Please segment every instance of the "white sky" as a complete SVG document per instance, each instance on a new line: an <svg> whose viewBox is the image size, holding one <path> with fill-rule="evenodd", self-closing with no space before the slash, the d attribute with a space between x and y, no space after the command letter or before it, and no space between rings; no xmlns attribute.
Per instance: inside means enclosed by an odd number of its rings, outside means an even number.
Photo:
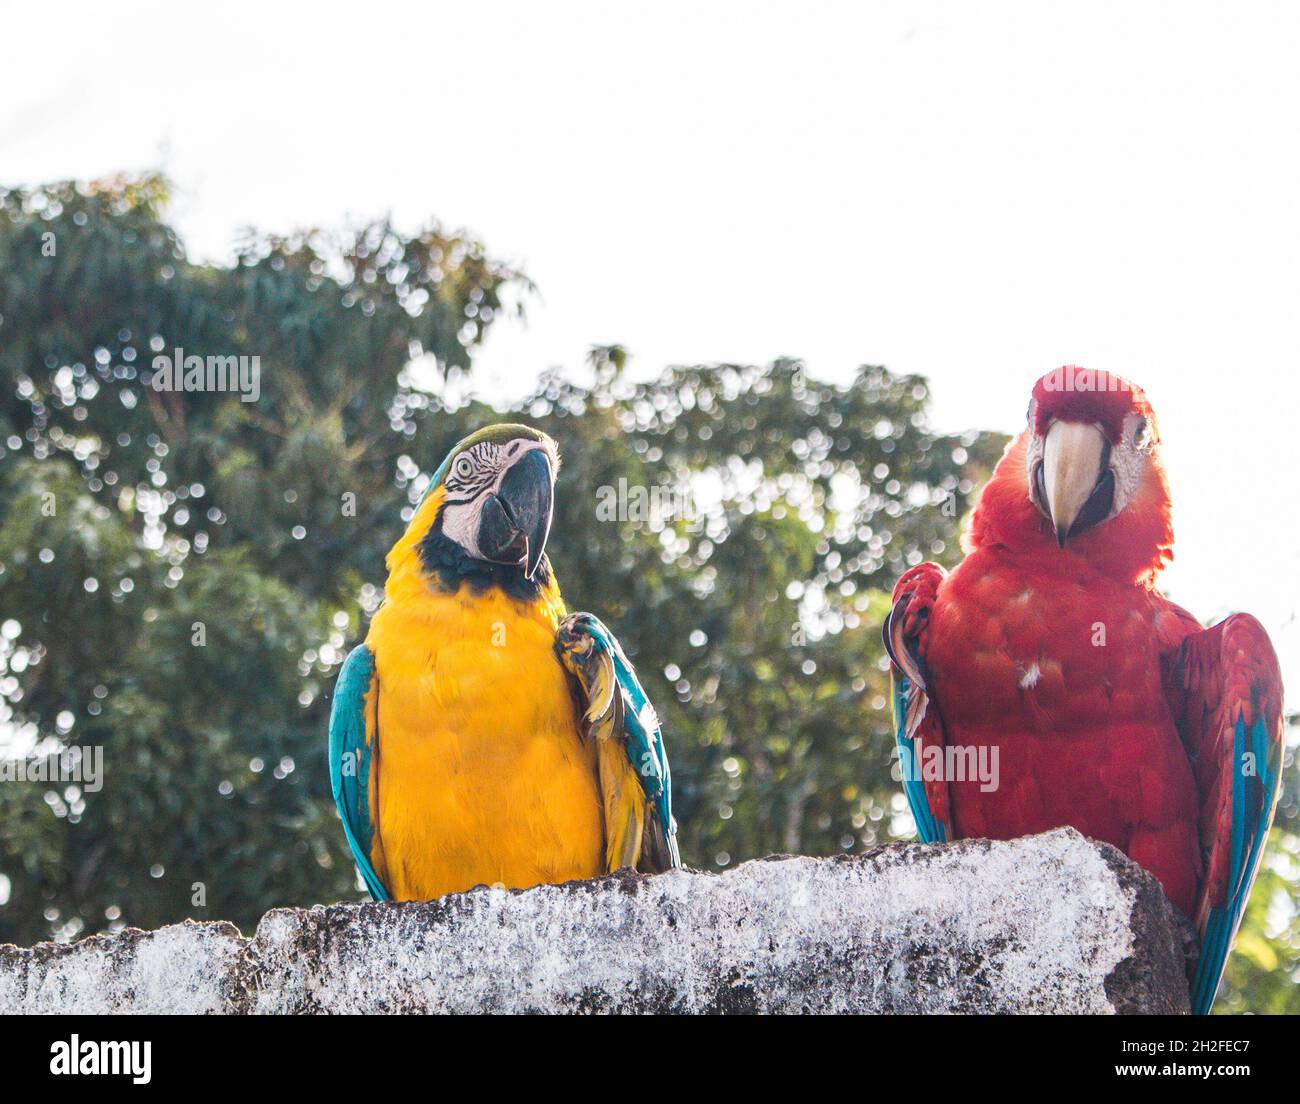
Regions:
<svg viewBox="0 0 1300 1104"><path fill-rule="evenodd" d="M495 254L521 263L541 287L528 326L501 325L480 357L487 397L521 394L543 366L578 367L592 342L624 342L646 374L668 363L803 356L814 374L842 381L863 361L931 377L939 427L1018 429L1034 378L1067 361L1127 374L1147 388L1160 417L1175 496L1179 557L1166 579L1172 595L1204 619L1248 608L1273 632L1293 687L1300 687L1300 532L1295 491L1300 302L1300 6L1262 3L894 4L386 4L64 5L7 9L0 81L0 182L21 183L163 166L183 189L173 214L196 258L224 259L240 225L280 230L390 212L410 229L431 215L479 234Z"/></svg>

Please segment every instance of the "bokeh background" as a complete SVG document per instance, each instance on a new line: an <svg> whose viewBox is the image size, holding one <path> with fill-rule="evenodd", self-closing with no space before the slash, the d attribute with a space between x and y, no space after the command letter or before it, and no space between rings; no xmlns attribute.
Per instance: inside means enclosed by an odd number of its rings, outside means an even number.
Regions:
<svg viewBox="0 0 1300 1104"><path fill-rule="evenodd" d="M324 777L324 732L332 677L378 599L384 553L445 449L468 429L506 413L548 428L566 454L551 554L571 605L596 609L626 642L666 722L687 861L714 870L775 850L828 855L911 835L893 781L879 617L898 571L923 557L954 563L960 522L1041 372L1068 361L1124 373L1145 385L1162 420L1180 543L1168 593L1207 620L1247 608L1274 634L1289 683L1300 686L1300 531L1291 505L1300 341L1293 319L1300 286L1300 166L1289 110L1300 97L1300 15L1282 4L1210 5L660 5L640 13L597 5L374 5L302 13L236 3L212 26L168 5L62 6L56 50L45 13L11 9L0 89L0 705L0 755L102 743L104 790L0 784L0 939L24 943L196 916L252 924L266 907L343 899L357 892ZM1300 1011L1300 807L1293 767L1220 1010ZM262 357L262 399L151 393L139 370L176 347ZM687 487L701 518L598 522L598 486Z"/></svg>

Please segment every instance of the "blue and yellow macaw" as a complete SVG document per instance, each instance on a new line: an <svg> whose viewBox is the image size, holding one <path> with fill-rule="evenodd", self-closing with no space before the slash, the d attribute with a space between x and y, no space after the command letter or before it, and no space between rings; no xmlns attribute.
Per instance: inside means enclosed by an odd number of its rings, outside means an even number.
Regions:
<svg viewBox="0 0 1300 1104"><path fill-rule="evenodd" d="M363 643L351 651L338 676L330 723L329 758L333 794L358 871L375 900L424 900L488 883L517 888L591 877L626 867L655 872L679 866L668 759L657 718L631 666L609 629L590 614L567 615L546 553L559 455L551 437L525 425L507 424L484 428L457 444L439 467L400 541L388 553L385 598Z"/></svg>

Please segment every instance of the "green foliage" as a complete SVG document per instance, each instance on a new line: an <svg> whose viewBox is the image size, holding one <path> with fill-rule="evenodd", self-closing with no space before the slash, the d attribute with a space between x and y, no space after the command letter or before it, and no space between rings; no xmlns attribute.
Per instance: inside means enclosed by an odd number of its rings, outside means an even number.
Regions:
<svg viewBox="0 0 1300 1104"><path fill-rule="evenodd" d="M544 375L535 393L508 411L449 399L448 378L470 372L473 349L496 316L518 308L530 285L467 237L434 226L410 238L381 222L339 234L249 235L233 268L191 265L165 219L166 183L151 177L0 193L0 741L11 754L78 744L104 747L103 790L35 783L0 785L0 872L10 884L0 939L21 942L193 918L230 918L247 929L266 908L361 896L328 791L324 741L333 675L379 600L386 552L447 448L477 426L506 417L546 428L564 453L550 551L570 607L595 611L619 634L665 722L686 861L714 869L775 851L829 855L911 835L911 822L890 771L892 742L880 624L897 574L920 559L958 560L957 526L1002 447L995 435L936 436L926 425L926 382L866 367L844 388L813 381L798 362L673 368L648 383L629 377L625 349L595 348L586 385ZM1224 1002L1295 1010L1296 935L1294 834L1289 867L1273 864L1255 896ZM186 351L261 357L261 396L157 392L147 385L154 355Z"/></svg>
<svg viewBox="0 0 1300 1104"><path fill-rule="evenodd" d="M384 551L399 529L406 482L434 455L415 431L434 403L407 378L408 363L426 361L436 380L465 370L482 330L528 284L469 238L434 227L405 239L382 222L340 234L247 239L233 269L191 266L162 216L166 182L151 178L0 193L0 585L0 619L17 636L0 642L2 708L11 754L102 744L105 778L101 792L20 783L0 786L0 871L9 881L9 901L0 911L0 937L25 942L130 922L148 927L187 915L227 917L248 925L270 904L333 899L352 893L353 875L329 804L323 763L328 690L346 641L362 631L361 584L382 585ZM146 385L154 356L178 347L213 355L258 355L262 366L260 400L245 404L234 394L159 392ZM343 516L344 493L356 504L355 516ZM207 907L193 906L199 881Z"/></svg>
<svg viewBox="0 0 1300 1104"><path fill-rule="evenodd" d="M1214 1009L1219 1014L1235 1013L1300 1014L1300 839L1291 831L1275 826L1236 941Z"/></svg>

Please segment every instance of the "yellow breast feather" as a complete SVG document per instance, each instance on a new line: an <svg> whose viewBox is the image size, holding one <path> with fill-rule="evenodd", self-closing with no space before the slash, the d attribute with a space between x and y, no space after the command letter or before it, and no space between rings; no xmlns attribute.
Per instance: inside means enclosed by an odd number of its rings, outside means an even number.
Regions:
<svg viewBox="0 0 1300 1104"><path fill-rule="evenodd" d="M485 883L517 888L596 875L605 871L604 829L596 747L584 738L566 674L554 651L555 635L564 604L553 582L533 601L516 599L495 588L476 589L466 582L451 592L420 572L416 537L437 513L441 491L430 495L390 555L385 603L375 615L367 639L376 663L378 746L370 776L373 864L395 899L427 899Z"/></svg>

